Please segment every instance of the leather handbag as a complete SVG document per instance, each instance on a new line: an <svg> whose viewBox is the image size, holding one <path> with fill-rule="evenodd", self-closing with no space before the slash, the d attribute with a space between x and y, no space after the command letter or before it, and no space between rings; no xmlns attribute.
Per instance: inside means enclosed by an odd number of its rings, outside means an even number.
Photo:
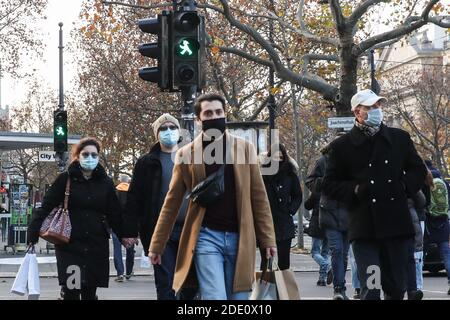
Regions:
<svg viewBox="0 0 450 320"><path fill-rule="evenodd" d="M186 199L192 199L193 202L198 204L203 207L206 207L219 199L223 195L225 187L224 186L224 175L225 165L221 165L219 169L194 187L191 192L186 195Z"/></svg>
<svg viewBox="0 0 450 320"><path fill-rule="evenodd" d="M59 206L54 208L46 218L42 224L40 229L39 236L49 242L57 245L61 245L69 243L72 229L68 209L68 201L70 193L70 177L68 177L65 190L65 194L63 204Z"/></svg>

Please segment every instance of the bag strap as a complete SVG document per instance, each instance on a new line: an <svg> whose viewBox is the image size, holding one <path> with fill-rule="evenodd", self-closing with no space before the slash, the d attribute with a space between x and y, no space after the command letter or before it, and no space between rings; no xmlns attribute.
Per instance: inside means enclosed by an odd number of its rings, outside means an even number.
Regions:
<svg viewBox="0 0 450 320"><path fill-rule="evenodd" d="M64 206L63 208L66 212L68 208L68 203L70 192L70 177L69 175L66 184L66 186L64 195Z"/></svg>

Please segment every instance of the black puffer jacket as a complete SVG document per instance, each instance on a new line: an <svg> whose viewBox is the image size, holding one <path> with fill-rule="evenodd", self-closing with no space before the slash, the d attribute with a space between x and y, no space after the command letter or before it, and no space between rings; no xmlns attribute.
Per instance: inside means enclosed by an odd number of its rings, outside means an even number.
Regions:
<svg viewBox="0 0 450 320"><path fill-rule="evenodd" d="M342 231L347 231L348 227L348 212L344 204L322 194L323 185L322 184L327 166L328 159L329 145L322 150L323 155L318 160L314 168L307 178L306 183L317 201L314 207L310 225L310 229L314 235L309 235L321 238L325 228ZM317 220L317 228L315 225L315 220Z"/></svg>
<svg viewBox="0 0 450 320"><path fill-rule="evenodd" d="M117 198L113 182L106 174L104 168L100 165L93 171L91 179L87 180L83 177L79 163L75 161L69 166L68 171L59 175L46 194L43 200L42 207L35 211L28 230L28 241L34 243L38 242L40 226L52 209L62 203L67 179L69 174L71 179L70 195L68 205L69 214L72 226L71 238L68 245L56 245L56 253L59 283L65 286L68 275L67 268L74 265L80 267L81 275L81 285L91 287L108 287L109 275L109 226L120 238L130 236L122 227L121 207Z"/></svg>
<svg viewBox="0 0 450 320"><path fill-rule="evenodd" d="M299 179L297 175L295 165L291 161L283 162L280 166L278 173L274 175L264 175L263 177L271 209L275 229L276 239L277 241L281 241L294 238L295 236L295 227L292 216L296 213L302 201L302 191L300 185Z"/></svg>
<svg viewBox="0 0 450 320"><path fill-rule="evenodd" d="M414 238L415 251L418 252L423 251L423 243L422 228L420 222L420 216L425 215L426 200L424 195L422 191L418 191L416 194L408 198L408 206L410 211L415 233Z"/></svg>
<svg viewBox="0 0 450 320"><path fill-rule="evenodd" d="M323 239L325 238L325 234L324 230L320 227L319 218L319 205L321 194L321 184L323 177L325 173L326 165L326 158L322 155L316 162L314 167L307 177L305 183L308 188L311 192L310 197L305 201L304 205L306 210L312 210L311 218L309 224L307 232L309 236L316 238Z"/></svg>

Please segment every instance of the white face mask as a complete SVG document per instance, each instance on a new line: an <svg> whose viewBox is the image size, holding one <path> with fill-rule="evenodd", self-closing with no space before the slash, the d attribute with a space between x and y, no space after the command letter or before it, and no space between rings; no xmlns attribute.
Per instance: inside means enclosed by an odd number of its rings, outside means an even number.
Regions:
<svg viewBox="0 0 450 320"><path fill-rule="evenodd" d="M81 168L87 171L91 171L95 169L97 167L99 160L97 156L97 158L93 158L90 154L87 158L81 156L79 160Z"/></svg>
<svg viewBox="0 0 450 320"><path fill-rule="evenodd" d="M372 109L367 112L368 117L367 118L365 121L365 123L366 125L376 127L380 125L383 120L383 113L381 108L375 108L377 109Z"/></svg>

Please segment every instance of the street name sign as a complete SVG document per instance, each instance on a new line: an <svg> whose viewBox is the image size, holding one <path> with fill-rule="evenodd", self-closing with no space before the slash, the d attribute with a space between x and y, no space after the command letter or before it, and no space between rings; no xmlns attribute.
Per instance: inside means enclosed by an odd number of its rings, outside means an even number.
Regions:
<svg viewBox="0 0 450 320"><path fill-rule="evenodd" d="M56 161L55 156L55 152L53 151L39 151L39 162L54 162Z"/></svg>
<svg viewBox="0 0 450 320"><path fill-rule="evenodd" d="M349 130L353 127L355 119L354 117L331 117L333 118L328 118L328 128L333 128L331 129L340 128L344 128L345 130Z"/></svg>

